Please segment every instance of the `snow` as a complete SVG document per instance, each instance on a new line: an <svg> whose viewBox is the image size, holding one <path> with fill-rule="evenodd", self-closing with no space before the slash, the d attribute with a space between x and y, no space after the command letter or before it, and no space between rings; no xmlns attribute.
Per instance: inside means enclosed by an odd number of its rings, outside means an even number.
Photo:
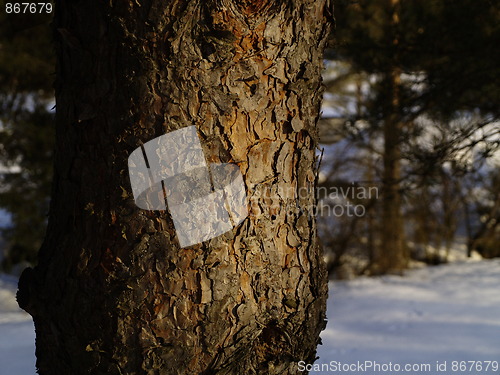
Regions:
<svg viewBox="0 0 500 375"><path fill-rule="evenodd" d="M330 296L327 307L328 325L322 336L323 345L318 348L319 364L328 364L332 361L348 364L369 361L381 364L399 364L403 370L406 364L431 364L433 374L437 363L447 363L447 370L438 374L498 374L498 371L452 371L452 361L500 361L500 259L460 261L452 264L424 268L411 271L404 277L388 276L376 278L363 278L330 284ZM424 371L411 372L418 375ZM359 372L346 371L353 375ZM326 372L311 372L321 374Z"/></svg>
<svg viewBox="0 0 500 375"><path fill-rule="evenodd" d="M10 215L7 210L1 209L0 210L0 227L7 226L9 223L10 225Z"/></svg>
<svg viewBox="0 0 500 375"><path fill-rule="evenodd" d="M17 287L17 278L5 275L0 275L0 375L31 375L35 374L34 342L35 336L33 322L28 314L20 310L15 299L15 295Z"/></svg>
<svg viewBox="0 0 500 375"><path fill-rule="evenodd" d="M323 344L318 349L319 360L314 365L319 366L334 363L336 371L312 371L311 374L394 374L398 372L383 371L383 367L373 369L352 367L343 372L341 366L370 363L374 366L397 366L431 364L431 371L406 371L406 374L465 374L469 375L498 374L499 370L493 371L492 366L485 372L487 361L500 361L500 259L488 260L456 260L448 265L422 268L410 271L404 276L387 276L375 278L359 278L354 280L331 283L328 305L328 325L322 336ZM0 375L34 375L34 331L30 317L18 308L15 300L16 278L2 275L0 279ZM452 371L453 361L482 361L483 370ZM437 371L437 363L442 370L445 363L447 371Z"/></svg>

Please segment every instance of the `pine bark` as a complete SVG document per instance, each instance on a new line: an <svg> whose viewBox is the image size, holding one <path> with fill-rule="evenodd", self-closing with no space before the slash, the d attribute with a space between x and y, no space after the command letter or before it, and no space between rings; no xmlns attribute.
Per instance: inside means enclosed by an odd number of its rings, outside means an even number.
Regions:
<svg viewBox="0 0 500 375"><path fill-rule="evenodd" d="M83 374L297 374L297 361L313 362L320 332L325 326L326 272L318 244L314 214L317 124L322 90L320 74L324 44L329 31L330 10L328 1L296 0L283 3L265 0L245 1L108 1L57 1L54 23L57 56L56 91L56 144L55 174L47 234L35 269L27 269L20 278L18 304L33 316L36 330L37 367L40 375ZM237 163L244 178L250 215L230 232L205 242L180 249L169 212L140 210L133 201L126 160L133 150L157 136L195 124L208 162Z"/></svg>

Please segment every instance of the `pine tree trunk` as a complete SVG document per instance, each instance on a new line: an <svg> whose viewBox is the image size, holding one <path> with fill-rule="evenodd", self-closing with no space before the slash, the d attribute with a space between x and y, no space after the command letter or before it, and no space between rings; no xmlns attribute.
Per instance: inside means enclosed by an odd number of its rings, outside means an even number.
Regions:
<svg viewBox="0 0 500 375"><path fill-rule="evenodd" d="M399 273L408 266L409 257L405 246L401 196L401 145L403 125L400 118L400 101L401 71L399 67L398 57L396 53L393 63L384 74L384 94L387 101L383 126L384 146L383 160L382 213L382 241L376 264L375 273ZM391 20L392 45L397 50L399 42L398 32L400 0L388 0Z"/></svg>
<svg viewBox="0 0 500 375"><path fill-rule="evenodd" d="M383 160L384 164L383 175L382 198L382 240L380 254L377 263L380 273L390 273L394 272L398 273L407 267L408 261L405 248L403 219L401 209L401 194L400 189L401 171L400 173L401 151L400 153L402 125L398 114L399 102L399 96L398 89L400 72L396 69L388 75L389 97L392 100L391 109L384 121L384 147Z"/></svg>
<svg viewBox="0 0 500 375"><path fill-rule="evenodd" d="M47 234L35 269L27 269L20 278L18 304L32 315L35 323L37 366L41 375L87 374L297 374L297 361L313 362L320 332L325 325L326 273L316 237L314 206L316 127L321 97L321 65L324 42L329 30L330 9L325 1L298 0L284 4L264 0L246 1L87 1L57 2L55 18L56 49L58 61L56 87L57 114L56 121L57 140L54 183ZM248 217L231 231L203 243L180 249L169 212L141 210L134 203L126 161L133 150L157 136L195 124L208 162L235 163L243 174L248 202Z"/></svg>

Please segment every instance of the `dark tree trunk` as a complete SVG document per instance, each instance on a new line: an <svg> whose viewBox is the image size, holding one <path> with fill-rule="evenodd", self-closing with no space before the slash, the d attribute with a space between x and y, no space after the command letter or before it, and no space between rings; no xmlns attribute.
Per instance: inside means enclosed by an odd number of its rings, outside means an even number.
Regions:
<svg viewBox="0 0 500 375"><path fill-rule="evenodd" d="M57 112L57 140L54 183L48 229L37 267L25 270L19 282L18 304L33 316L36 329L37 366L41 375L86 374L296 374L299 360L312 361L325 322L326 276L322 255L317 244L314 205L316 127L321 97L321 64L325 37L329 31L330 6L325 1L299 0L282 3L265 0L245 1L108 1L87 0L83 1L57 1L54 21L58 62L56 88ZM248 200L248 217L231 231L203 243L180 249L169 212L140 210L134 203L126 161L133 150L157 136L195 124L208 162L237 163L243 176Z"/></svg>
<svg viewBox="0 0 500 375"><path fill-rule="evenodd" d="M401 210L402 203L401 200L401 152L402 124L399 118L399 80L400 73L398 69L395 69L386 76L388 91L388 99L392 101L389 112L385 118L383 131L384 135L384 146L383 161L384 165L383 174L382 199L382 240L380 253L376 264L380 273L390 273L394 272L398 273L407 267L408 259L405 247L403 218Z"/></svg>
<svg viewBox="0 0 500 375"><path fill-rule="evenodd" d="M407 267L409 258L405 244L404 225L401 207L401 146L403 125L401 120L400 103L401 70L399 66L398 57L396 53L391 64L384 74L383 80L384 94L387 101L385 108L383 129L384 143L383 161L382 212L382 241L375 264L374 273L399 273ZM390 19L390 34L395 52L399 44L398 28L400 0L388 0Z"/></svg>

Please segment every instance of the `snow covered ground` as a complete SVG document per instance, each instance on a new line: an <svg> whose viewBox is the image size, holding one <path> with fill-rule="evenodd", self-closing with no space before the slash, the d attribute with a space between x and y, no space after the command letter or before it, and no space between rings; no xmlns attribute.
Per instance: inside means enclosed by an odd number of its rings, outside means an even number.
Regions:
<svg viewBox="0 0 500 375"><path fill-rule="evenodd" d="M406 277L390 276L375 278L361 278L350 281L335 282L330 285L330 298L328 302L328 326L322 335L323 345L319 347L319 357L316 366L324 366L324 371L311 371L315 374L392 374L403 373L411 375L430 374L476 375L500 373L494 361L500 362L500 259L482 261L476 260L458 261L451 264L409 271ZM0 375L34 375L34 337L33 326L28 315L19 310L15 301L16 279L3 275L0 279Z"/></svg>
<svg viewBox="0 0 500 375"><path fill-rule="evenodd" d="M500 259L461 261L446 265L431 267L410 271L405 277L391 276L376 278L363 278L330 284L330 297L328 303L328 327L322 334L323 345L318 348L319 360L315 363L322 364L325 371L311 372L317 374L340 373L339 369L345 374L382 374L404 372L408 374L500 374L500 369L497 365L500 361ZM387 369L392 361L394 371L374 371ZM362 365L367 361L368 368L358 367L358 360ZM487 361L498 361L491 364L486 372ZM431 371L427 371L428 367L420 365L431 364ZM476 363L459 361L484 361ZM374 367L376 361L380 367ZM437 371L437 364L442 371ZM397 364L401 371L397 371Z"/></svg>
<svg viewBox="0 0 500 375"><path fill-rule="evenodd" d="M5 275L0 275L0 375L31 375L35 374L34 342L35 336L33 322L28 314L20 310L15 299L15 295L17 287L17 278Z"/></svg>

